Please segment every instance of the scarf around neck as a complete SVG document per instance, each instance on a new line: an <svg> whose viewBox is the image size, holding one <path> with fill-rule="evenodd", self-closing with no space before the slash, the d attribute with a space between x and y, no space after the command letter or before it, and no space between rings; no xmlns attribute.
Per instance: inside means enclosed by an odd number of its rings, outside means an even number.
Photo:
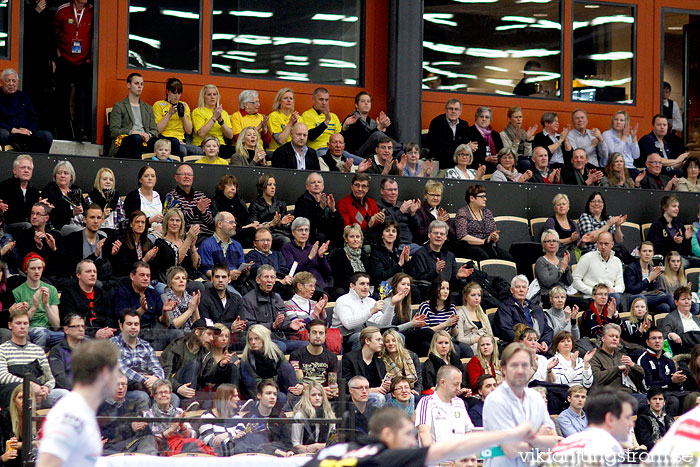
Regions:
<svg viewBox="0 0 700 467"><path fill-rule="evenodd" d="M520 179L521 175L515 168L515 167L511 170L509 170L505 169L500 163L498 164L497 165L497 170L503 173L509 181L513 182L517 182Z"/></svg>
<svg viewBox="0 0 700 467"><path fill-rule="evenodd" d="M492 137L492 128L489 124L489 127L485 129L477 125L475 125L480 133L484 138L490 149L491 155L496 155L497 151L495 147L495 144Z"/></svg>
<svg viewBox="0 0 700 467"><path fill-rule="evenodd" d="M361 272L366 272L365 267L361 260L361 248L354 249L345 244L344 248L343 248L349 260L354 273Z"/></svg>

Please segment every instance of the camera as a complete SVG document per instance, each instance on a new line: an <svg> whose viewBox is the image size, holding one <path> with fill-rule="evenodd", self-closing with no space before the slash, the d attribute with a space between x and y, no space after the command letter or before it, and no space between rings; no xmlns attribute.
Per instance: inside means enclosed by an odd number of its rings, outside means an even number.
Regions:
<svg viewBox="0 0 700 467"><path fill-rule="evenodd" d="M171 103L171 106L176 108L176 112L181 119L184 116L185 110L184 104L182 102L178 102L176 103Z"/></svg>

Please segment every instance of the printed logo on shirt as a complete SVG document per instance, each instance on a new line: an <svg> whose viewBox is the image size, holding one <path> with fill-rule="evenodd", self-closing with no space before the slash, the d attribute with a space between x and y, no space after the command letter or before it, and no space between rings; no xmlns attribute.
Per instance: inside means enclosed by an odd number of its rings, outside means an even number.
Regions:
<svg viewBox="0 0 700 467"><path fill-rule="evenodd" d="M683 422L678 428L676 432L676 435L696 440L700 440L700 422L695 420L689 419Z"/></svg>
<svg viewBox="0 0 700 467"><path fill-rule="evenodd" d="M63 414L62 423L71 427L79 434L83 431L84 425L83 421L79 418L72 414Z"/></svg>

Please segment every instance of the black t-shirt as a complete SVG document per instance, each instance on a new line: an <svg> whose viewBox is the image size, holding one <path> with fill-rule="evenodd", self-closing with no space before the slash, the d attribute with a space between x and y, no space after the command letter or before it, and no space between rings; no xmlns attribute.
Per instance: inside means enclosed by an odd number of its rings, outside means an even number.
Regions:
<svg viewBox="0 0 700 467"><path fill-rule="evenodd" d="M336 355L325 348L320 355L313 355L308 351L307 347L302 347L292 352L290 356L290 361L299 361L299 368L304 372L304 379L317 382L324 386L328 386L328 373L337 373L338 360Z"/></svg>
<svg viewBox="0 0 700 467"><path fill-rule="evenodd" d="M323 461L323 467L382 467L386 466L423 467L429 447L390 450L382 443L375 440L373 444L364 445L353 443L338 444L321 450L316 456L303 466L308 467L319 467Z"/></svg>

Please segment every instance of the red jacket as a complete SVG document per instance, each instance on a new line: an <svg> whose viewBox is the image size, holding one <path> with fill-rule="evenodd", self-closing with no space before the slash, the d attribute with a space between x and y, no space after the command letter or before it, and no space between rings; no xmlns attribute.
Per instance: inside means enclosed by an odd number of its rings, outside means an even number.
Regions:
<svg viewBox="0 0 700 467"><path fill-rule="evenodd" d="M79 65L86 62L91 58L93 14L93 9L92 5L88 4L84 7L82 17L79 11L77 18L74 8L73 3L69 2L62 5L58 8L54 22L55 31L57 40L57 48L58 56L73 64ZM80 53L73 53L73 41L80 41ZM79 25L77 19L80 18Z"/></svg>

